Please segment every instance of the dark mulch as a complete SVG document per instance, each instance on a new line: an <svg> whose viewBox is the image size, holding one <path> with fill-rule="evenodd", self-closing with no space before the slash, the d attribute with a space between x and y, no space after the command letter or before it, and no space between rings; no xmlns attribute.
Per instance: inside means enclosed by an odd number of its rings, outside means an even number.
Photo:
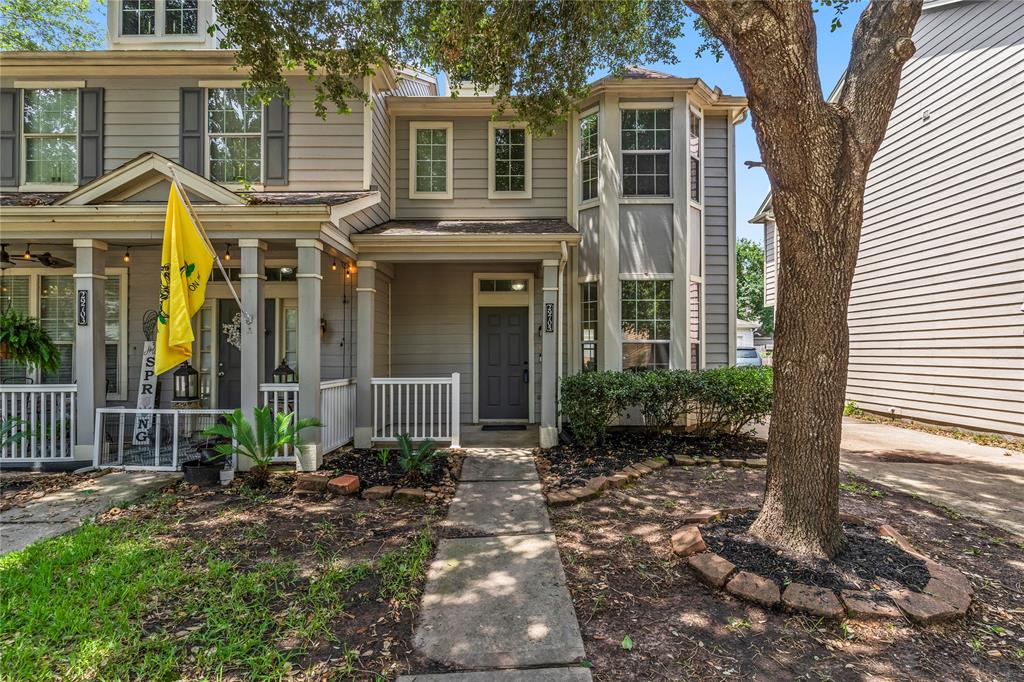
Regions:
<svg viewBox="0 0 1024 682"><path fill-rule="evenodd" d="M764 440L742 435L720 434L709 437L675 433L667 434L652 434L639 430L610 431L602 444L590 448L571 442L537 453L543 461L545 484L548 489L565 488L581 485L594 476L608 475L630 464L657 457L664 457L672 462L676 456L754 459L766 457L767 444Z"/></svg>
<svg viewBox="0 0 1024 682"><path fill-rule="evenodd" d="M904 587L919 591L927 584L929 577L924 561L909 555L892 542L880 537L876 527L853 524L843 524L847 547L833 562L785 555L746 534L757 513L751 512L733 516L701 527L701 533L710 550L726 558L741 570L746 570L774 580L782 587L792 582L833 589L871 590L873 585L887 590Z"/></svg>
<svg viewBox="0 0 1024 682"><path fill-rule="evenodd" d="M461 456L451 451L439 450L431 472L419 479L413 479L404 472L398 462L398 450L392 448L386 465L382 464L378 456L379 450L359 449L347 449L337 451L326 456L323 463L322 470L332 470L338 474L354 474L359 477L362 490L368 487L384 485L427 487L434 486L453 485L456 479Z"/></svg>

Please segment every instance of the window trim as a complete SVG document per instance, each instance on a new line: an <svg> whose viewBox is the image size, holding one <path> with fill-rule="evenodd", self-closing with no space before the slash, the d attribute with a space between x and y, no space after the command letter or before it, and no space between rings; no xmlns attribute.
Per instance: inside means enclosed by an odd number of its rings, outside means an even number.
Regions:
<svg viewBox="0 0 1024 682"><path fill-rule="evenodd" d="M124 34L123 29L123 2L118 0L113 18L113 24L107 23L112 33L112 41L116 43L128 44L132 43L139 44L156 41L167 41L181 43L204 43L208 40L207 29L211 21L210 10L203 7L212 8L212 3L205 3L201 0L198 4L197 29L196 34L178 34L166 33L166 0L154 0L155 22L153 34ZM115 3L108 2L108 19Z"/></svg>
<svg viewBox="0 0 1024 682"><path fill-rule="evenodd" d="M209 115L209 104L210 90L245 89L242 81L208 81L199 83L204 92L203 105L203 117L205 122L203 132L204 154L204 177L212 182L231 190L238 191L262 191L265 187L265 172L266 168L265 157L264 136L266 121L266 105L260 104L260 133L221 133L211 136L209 129L210 122ZM257 137L260 142L260 176L259 180L248 185L235 182L223 182L212 179L210 169L210 137Z"/></svg>
<svg viewBox="0 0 1024 682"><path fill-rule="evenodd" d="M699 163L698 194L698 199L693 199L690 190L689 184L685 187L687 201L689 206L703 210L705 198L705 190L704 183L706 172L705 163L706 159L704 125L704 117L702 113L691 105L688 112L686 132L686 165L687 181L689 181L691 156L689 150L690 124L691 119L695 117L700 120L700 128L698 138Z"/></svg>
<svg viewBox="0 0 1024 682"><path fill-rule="evenodd" d="M598 204L600 200L601 184L600 180L601 172L600 164L602 143L599 108L593 107L577 116L575 133L577 140L576 153L578 173L578 196L577 209ZM597 141L594 155L585 157L582 150L583 142L583 137L581 133L582 121L592 116L597 118ZM592 158L597 162L597 181L598 187L594 197L584 198L584 189L583 162Z"/></svg>
<svg viewBox="0 0 1024 682"><path fill-rule="evenodd" d="M627 201L632 200L654 201L651 203L666 203L674 198L674 180L672 146L672 138L674 134L671 123L675 106L673 101L642 101L638 102L620 102L617 130L618 140L618 199ZM670 136L669 148L665 150L649 150L642 152L624 150L621 143L622 130L622 114L624 110L668 110L670 123L668 129ZM639 154L637 153L658 154L667 154L669 158L668 186L670 191L666 194L626 194L624 184L624 154Z"/></svg>
<svg viewBox="0 0 1024 682"><path fill-rule="evenodd" d="M454 198L453 185L453 143L454 121L409 121L409 146L408 167L409 175L408 198L419 200L450 200ZM421 192L416 190L416 132L425 129L446 129L446 192Z"/></svg>
<svg viewBox="0 0 1024 682"><path fill-rule="evenodd" d="M579 333L580 371L598 371L600 358L599 351L601 324L600 313L601 297L600 284L598 280L593 278L588 278L584 281L578 282L579 292ZM586 369L584 361L587 348L591 347L594 353L594 367L590 370ZM588 320L584 318L585 305L591 301L595 306L595 315L593 320ZM594 336L593 340L584 339L584 325L591 321L594 327ZM584 288L593 285L594 299L590 301L584 297Z"/></svg>
<svg viewBox="0 0 1024 682"><path fill-rule="evenodd" d="M488 124L488 199L532 199L532 136L525 123L502 120L497 121L491 120ZM495 137L497 129L521 129L525 131L525 182L523 191L497 191L496 186L496 176L495 165L496 161L495 146Z"/></svg>
<svg viewBox="0 0 1024 682"><path fill-rule="evenodd" d="M20 149L19 154L19 191L52 191L63 192L75 190L79 185L79 165L80 147L79 138L80 128L76 126L76 132L72 135L57 135L25 133L25 97L28 91L35 90L71 90L75 91L76 107L76 119L79 115L80 97L79 90L86 86L84 81L65 82L54 81L49 83L43 82L16 82L15 86L19 88L19 103L18 132ZM34 137L75 137L75 180L71 183L36 183L27 181L27 135ZM80 118L75 122L80 125Z"/></svg>
<svg viewBox="0 0 1024 682"><path fill-rule="evenodd" d="M617 333L620 359L625 345L656 344L663 344L669 346L667 369L672 369L672 356L671 345L676 334L675 323L676 323L674 306L672 304L672 293L670 284L669 303L669 338L665 340L631 341L625 339L622 327L622 319L620 314L619 324ZM622 283L629 281L666 281L671 283L674 279L674 274L636 274L620 273L618 280L618 305L622 306Z"/></svg>

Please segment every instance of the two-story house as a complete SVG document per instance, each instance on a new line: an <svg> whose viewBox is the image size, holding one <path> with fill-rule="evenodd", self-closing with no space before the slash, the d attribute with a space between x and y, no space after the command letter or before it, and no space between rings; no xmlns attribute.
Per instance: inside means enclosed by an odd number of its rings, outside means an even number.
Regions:
<svg viewBox="0 0 1024 682"><path fill-rule="evenodd" d="M150 316L157 305L160 243L170 179L174 176L186 190L240 295L244 316L217 272L198 316L192 365L199 374L201 411L284 405L326 423L311 445L326 451L352 440L360 448L404 433L458 442L461 425L505 423L538 425L541 445L553 445L558 434L557 387L561 375L584 370L656 367L695 368L729 364L735 345L734 237L735 231L734 125L745 115L745 100L688 80L636 67L622 79L601 78L562 129L537 137L511 115L497 117L489 96L448 96L430 76L383 67L361 84L372 106L353 101L350 114L314 115L314 90L303 73L289 74L290 99L262 104L247 91L231 51L216 49L205 28L213 18L209 3L110 1L107 51L0 54L0 229L3 243L1 303L37 316L59 345L66 359L58 373L42 373L3 361L0 407L4 415L28 415L58 436L20 444L1 453L5 462L82 460L174 467L186 454L205 412L172 410L172 377L160 377L158 419L139 443L135 412Z"/></svg>

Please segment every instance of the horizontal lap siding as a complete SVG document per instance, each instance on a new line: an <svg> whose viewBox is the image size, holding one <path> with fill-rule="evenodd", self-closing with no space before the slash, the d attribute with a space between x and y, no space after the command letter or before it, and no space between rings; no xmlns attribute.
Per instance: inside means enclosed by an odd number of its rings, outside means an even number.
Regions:
<svg viewBox="0 0 1024 682"><path fill-rule="evenodd" d="M535 137L532 141L532 199L488 199L488 117L398 117L396 121L396 210L398 218L447 219L566 218L567 188L566 160L567 156L566 138L564 129L550 137ZM415 120L452 121L454 125L453 142L453 200L409 200L409 123Z"/></svg>
<svg viewBox="0 0 1024 682"><path fill-rule="evenodd" d="M314 107L315 87L304 78L288 80L292 89L289 128L289 183L281 191L326 190L363 190L363 103L358 100L350 102L351 114L338 114L333 112L330 102L325 120L315 115Z"/></svg>
<svg viewBox="0 0 1024 682"><path fill-rule="evenodd" d="M179 161L179 127L180 87L195 87L195 79L174 79L152 78L147 79L119 78L90 79L86 81L89 87L102 87L104 91L104 172L110 172L143 153L154 152L172 161Z"/></svg>
<svg viewBox="0 0 1024 682"><path fill-rule="evenodd" d="M712 367L732 364L733 359L729 357L729 316L735 312L730 310L729 299L729 262L732 257L729 247L729 229L730 225L728 181L728 122L726 118L707 116L705 120L704 138L705 142L704 184L705 190L705 350L706 367Z"/></svg>
<svg viewBox="0 0 1024 682"><path fill-rule="evenodd" d="M900 94L885 140L875 160L866 190L864 227L849 311L851 354L847 395L865 409L968 427L1024 434L1024 314L1024 193L1020 191L1024 160L1024 131L1018 121L1024 102L1024 4L1009 2L965 3L925 12L915 32L918 53L905 68Z"/></svg>
<svg viewBox="0 0 1024 682"><path fill-rule="evenodd" d="M774 221L765 221L764 226L765 251L764 256L764 306L769 307L774 307L776 302L776 271L777 235Z"/></svg>

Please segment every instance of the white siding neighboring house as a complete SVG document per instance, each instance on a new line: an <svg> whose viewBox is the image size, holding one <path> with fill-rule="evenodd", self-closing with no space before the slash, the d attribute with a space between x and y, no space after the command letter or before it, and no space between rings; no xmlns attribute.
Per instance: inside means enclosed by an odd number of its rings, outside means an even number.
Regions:
<svg viewBox="0 0 1024 682"><path fill-rule="evenodd" d="M847 396L864 410L979 430L1024 435L1024 125L1024 3L1013 1L965 2L928 2L913 36L918 51L904 69L899 96L885 139L874 161L866 189L864 224L849 310L851 352ZM765 224L765 304L775 305L775 273L785 257L779 245L769 197L752 221Z"/></svg>

